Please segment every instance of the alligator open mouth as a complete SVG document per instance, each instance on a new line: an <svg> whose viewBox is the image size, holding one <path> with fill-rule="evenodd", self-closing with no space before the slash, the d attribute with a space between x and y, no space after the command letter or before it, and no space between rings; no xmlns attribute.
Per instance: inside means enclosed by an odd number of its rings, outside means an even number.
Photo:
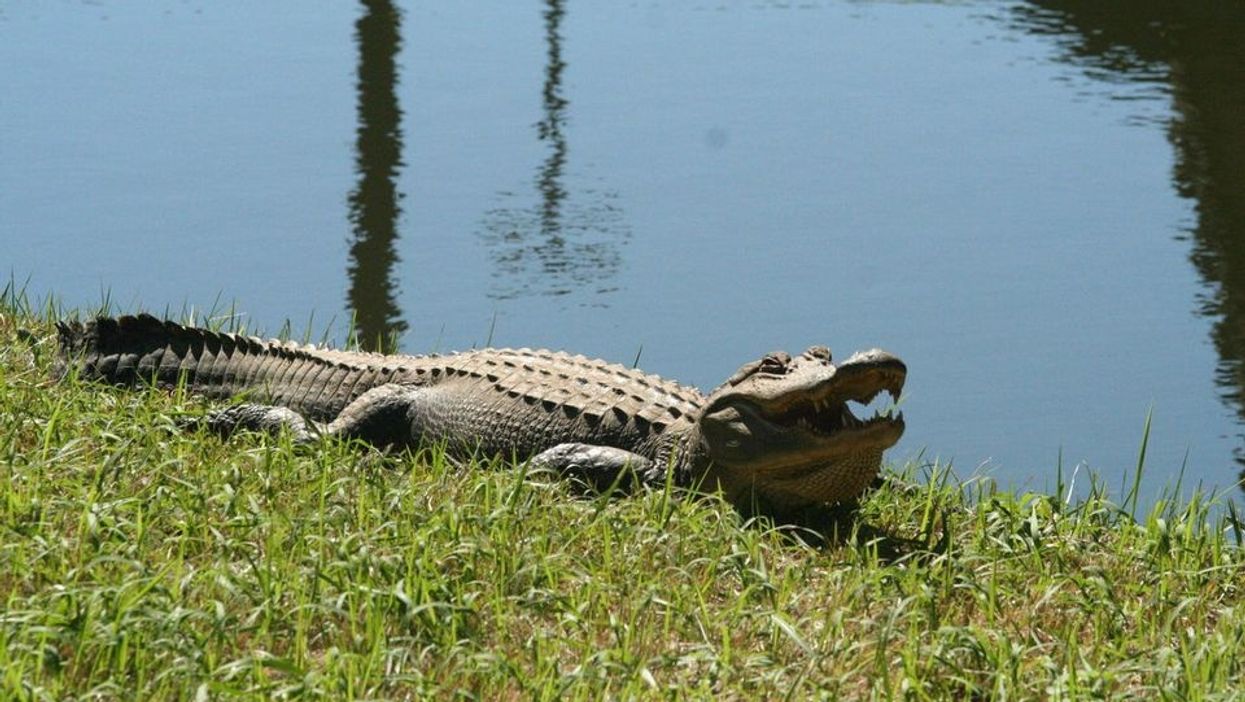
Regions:
<svg viewBox="0 0 1245 702"><path fill-rule="evenodd" d="M828 437L833 435L867 433L876 429L903 429L903 415L895 406L900 397L906 376L906 367L895 358L858 355L841 365L829 381L801 397L798 393L760 411L765 420L780 427L797 429L818 436ZM877 407L874 402L884 394L892 399L889 405ZM853 412L852 405L859 405L870 414L863 418Z"/></svg>
<svg viewBox="0 0 1245 702"><path fill-rule="evenodd" d="M790 411L781 416L771 416L766 418L776 425L796 428L815 435L830 435L869 429L873 427L903 425L903 414L894 405L872 410L870 415L863 419L854 412L849 402L838 402L831 400L811 402L807 405ZM880 390L874 396L860 402L868 411L877 396L884 393L891 396L893 402L898 402L898 395L886 390Z"/></svg>

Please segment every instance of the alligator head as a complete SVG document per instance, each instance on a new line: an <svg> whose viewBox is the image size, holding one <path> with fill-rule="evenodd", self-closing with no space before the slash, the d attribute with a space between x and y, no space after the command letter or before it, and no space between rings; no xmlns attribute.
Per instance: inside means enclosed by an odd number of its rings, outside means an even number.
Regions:
<svg viewBox="0 0 1245 702"><path fill-rule="evenodd" d="M780 351L744 366L708 397L698 420L701 449L713 463L707 476L714 479L734 504L746 503L752 496L782 509L852 499L859 495L877 475L883 451L896 443L905 429L902 414L885 412L859 419L848 406L848 402L867 404L884 391L897 401L906 377L906 366L896 357L878 349L857 353L836 367L827 348L816 345L795 359Z"/></svg>

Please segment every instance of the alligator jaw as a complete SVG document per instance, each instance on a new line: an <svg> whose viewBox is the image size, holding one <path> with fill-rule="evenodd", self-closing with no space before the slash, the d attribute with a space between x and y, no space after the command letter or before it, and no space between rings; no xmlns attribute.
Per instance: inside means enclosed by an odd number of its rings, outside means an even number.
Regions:
<svg viewBox="0 0 1245 702"><path fill-rule="evenodd" d="M899 401L906 377L906 368L898 359L877 350L855 355L836 368L832 376L804 393L793 393L768 411L762 406L755 407L762 420L771 424L777 432L797 432L813 443L837 443L841 441L867 441L871 444L884 443L883 449L893 445L904 431L903 414L891 407L863 419L856 416L848 404L854 402L867 406L880 395L889 395L893 404Z"/></svg>

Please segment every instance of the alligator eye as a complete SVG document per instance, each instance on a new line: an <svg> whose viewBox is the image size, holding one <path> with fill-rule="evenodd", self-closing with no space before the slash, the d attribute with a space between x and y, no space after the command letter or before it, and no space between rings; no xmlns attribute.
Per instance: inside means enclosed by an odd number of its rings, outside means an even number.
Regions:
<svg viewBox="0 0 1245 702"><path fill-rule="evenodd" d="M827 347L822 345L817 345L809 348L804 354L809 358L815 360L820 360L828 362L832 360L831 350Z"/></svg>
<svg viewBox="0 0 1245 702"><path fill-rule="evenodd" d="M759 369L760 372L775 374L784 374L791 360L789 355L784 352L778 351L766 355L761 361Z"/></svg>

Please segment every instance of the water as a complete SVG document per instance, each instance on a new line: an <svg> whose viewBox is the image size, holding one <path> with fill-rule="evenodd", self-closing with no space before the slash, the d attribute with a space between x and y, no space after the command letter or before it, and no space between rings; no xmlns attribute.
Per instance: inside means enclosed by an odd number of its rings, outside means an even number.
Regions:
<svg viewBox="0 0 1245 702"><path fill-rule="evenodd" d="M1053 488L1056 467L1090 466L1118 485L1131 475L1147 412L1154 411L1145 492L1151 495L1185 468L1185 482L1228 488L1240 478L1245 416L1245 327L1240 320L1245 282L1245 66L1242 11L1208 3L1134 3L1126 13L1088 14L1075 3L605 2L337 3L8 3L0 11L0 254L0 265L36 297L53 293L68 307L91 307L106 298L126 310L238 309L250 325L275 332L287 321L342 339L350 322L369 345L391 336L408 353L493 344L563 348L625 362L708 389L761 352L827 343L840 355L876 344L908 360L907 434L892 457L934 456L1016 487Z"/></svg>

